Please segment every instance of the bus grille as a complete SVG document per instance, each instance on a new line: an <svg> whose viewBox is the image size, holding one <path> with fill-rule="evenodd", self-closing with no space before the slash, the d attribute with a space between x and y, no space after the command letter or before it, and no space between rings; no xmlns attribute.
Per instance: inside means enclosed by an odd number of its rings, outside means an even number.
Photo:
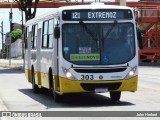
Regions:
<svg viewBox="0 0 160 120"><path fill-rule="evenodd" d="M87 91L94 91L96 87L97 88L108 88L109 92L111 90L116 90L120 87L122 83L120 82L116 82L118 83L81 83L82 88Z"/></svg>
<svg viewBox="0 0 160 120"><path fill-rule="evenodd" d="M74 69L76 72L81 73L106 73L117 72L121 72L126 70L128 68L115 68L113 69Z"/></svg>

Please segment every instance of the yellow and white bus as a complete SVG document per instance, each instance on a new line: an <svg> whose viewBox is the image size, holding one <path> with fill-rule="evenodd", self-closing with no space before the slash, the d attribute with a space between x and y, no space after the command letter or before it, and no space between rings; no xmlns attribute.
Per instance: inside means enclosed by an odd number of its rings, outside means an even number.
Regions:
<svg viewBox="0 0 160 120"><path fill-rule="evenodd" d="M90 5L82 5L62 7L58 8L56 12L54 11L33 19L26 23L26 28L27 46L25 52L25 73L28 81L32 83L33 91L36 93L42 87L52 90L55 101L61 101L64 94L71 93L84 93L91 92L96 93L109 92L112 101L119 101L121 96L121 91L131 91L133 92L137 90L138 72L138 52L136 29L134 14L132 8L123 6L115 6L105 5L101 3L95 3Z"/></svg>

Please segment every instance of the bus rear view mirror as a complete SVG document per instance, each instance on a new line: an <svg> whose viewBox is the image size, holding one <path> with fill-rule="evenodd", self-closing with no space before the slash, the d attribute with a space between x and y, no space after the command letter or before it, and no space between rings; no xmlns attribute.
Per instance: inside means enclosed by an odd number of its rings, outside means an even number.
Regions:
<svg viewBox="0 0 160 120"><path fill-rule="evenodd" d="M57 40L60 36L60 28L56 26L54 30L54 36Z"/></svg>

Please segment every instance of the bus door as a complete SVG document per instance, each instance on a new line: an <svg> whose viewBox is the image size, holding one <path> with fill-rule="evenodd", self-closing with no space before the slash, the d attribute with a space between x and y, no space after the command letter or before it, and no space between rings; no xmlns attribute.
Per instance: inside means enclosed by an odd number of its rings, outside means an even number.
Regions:
<svg viewBox="0 0 160 120"><path fill-rule="evenodd" d="M53 47L54 45L53 50L52 61L53 71L54 77L53 75L54 81L54 90L59 92L60 91L60 87L59 89L60 86L59 81L59 62L60 62L58 58L59 58L59 49L60 43L59 45L60 41L59 42L60 38L60 30L57 20L55 20L54 23L56 23L54 27L54 43Z"/></svg>
<svg viewBox="0 0 160 120"><path fill-rule="evenodd" d="M31 78L30 75L31 77L31 72L30 68L31 64L31 44L32 32L28 32L28 35L26 43L27 43L25 53L25 69L27 72L26 71L27 74L26 75L28 79L29 82L31 82Z"/></svg>
<svg viewBox="0 0 160 120"><path fill-rule="evenodd" d="M37 74L38 81L38 85L41 85L41 74L40 76L41 72L40 74L41 68L41 30L43 29L39 28L38 27L37 36L37 45L36 58L36 70L38 71Z"/></svg>
<svg viewBox="0 0 160 120"><path fill-rule="evenodd" d="M41 56L41 50L40 52L41 48L41 28L38 28L39 25L40 27L42 23L41 22L38 26L38 24L32 25L32 31L31 46L31 68L33 65L33 69L35 74L35 80L36 84L41 85L41 76L40 78L41 74L40 76L41 66L41 62L40 64Z"/></svg>

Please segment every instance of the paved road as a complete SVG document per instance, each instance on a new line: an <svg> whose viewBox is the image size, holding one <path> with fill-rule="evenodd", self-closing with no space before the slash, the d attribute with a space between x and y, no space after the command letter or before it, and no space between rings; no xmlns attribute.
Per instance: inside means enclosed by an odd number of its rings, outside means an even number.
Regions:
<svg viewBox="0 0 160 120"><path fill-rule="evenodd" d="M0 97L2 101L0 111L2 111L5 109L16 111L16 110L21 111L26 110L31 111L29 110L42 111L96 111L160 111L160 73L160 68L152 67L139 67L139 84L138 91L134 93L130 92L126 92L122 93L121 100L120 102L114 103L110 101L109 95L108 93L98 94L79 94L69 95L65 96L64 102L62 103L55 103L50 92L46 90L41 90L43 91L39 94L34 94L31 89L31 84L27 82L27 81L23 72L24 71L4 68L0 68ZM62 118L66 120L71 120L76 118ZM95 118L87 118L87 120L98 120ZM83 118L77 118L77 120L85 120L85 118L81 117ZM106 118L101 118L102 120L106 120ZM15 119L22 120L21 118L17 118ZM131 118L136 120L138 119L136 118ZM142 120L144 119L142 118L138 118ZM42 120L38 118L37 120ZM111 119L115 119L117 118L113 118ZM126 118L124 119L128 119L130 118ZM150 118L146 119L150 120ZM158 120L158 118L154 118L156 119ZM27 117L26 120L28 120ZM3 109L2 107L3 104ZM47 120L49 119L48 117ZM61 118L56 118L59 119Z"/></svg>

